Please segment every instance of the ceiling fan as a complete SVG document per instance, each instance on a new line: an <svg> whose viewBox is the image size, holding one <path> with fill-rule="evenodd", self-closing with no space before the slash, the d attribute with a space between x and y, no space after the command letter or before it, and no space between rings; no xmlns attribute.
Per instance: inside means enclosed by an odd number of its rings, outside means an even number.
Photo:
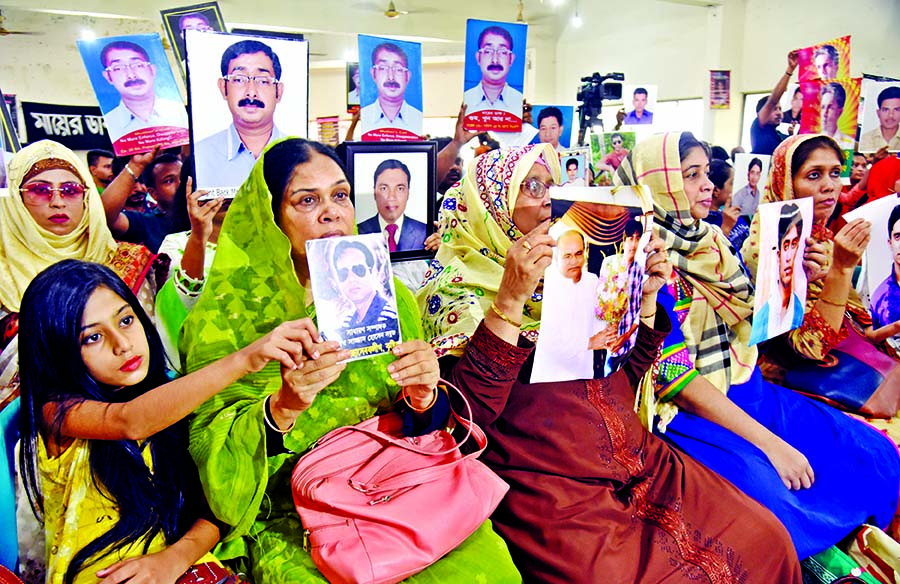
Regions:
<svg viewBox="0 0 900 584"><path fill-rule="evenodd" d="M384 12L384 15L388 18L394 19L399 17L399 16L408 14L408 11L403 11L397 10L393 1L394 0L390 0L387 8Z"/></svg>
<svg viewBox="0 0 900 584"><path fill-rule="evenodd" d="M0 36L14 35L33 35L44 34L40 32L25 31L9 30L4 27L5 18L0 10Z"/></svg>

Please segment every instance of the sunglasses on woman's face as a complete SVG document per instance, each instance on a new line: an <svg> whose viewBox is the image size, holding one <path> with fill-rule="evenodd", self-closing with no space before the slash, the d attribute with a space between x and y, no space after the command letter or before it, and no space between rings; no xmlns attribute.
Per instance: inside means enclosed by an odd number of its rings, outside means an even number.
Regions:
<svg viewBox="0 0 900 584"><path fill-rule="evenodd" d="M31 205L36 205L47 204L52 200L54 193L58 193L63 201L74 201L83 197L87 187L80 183L71 182L63 183L57 187L55 187L49 183L39 182L27 184L20 188L25 203Z"/></svg>
<svg viewBox="0 0 900 584"><path fill-rule="evenodd" d="M357 264L347 268L340 268L337 270L337 274L339 281L344 282L349 276L351 270L356 277L361 278L365 276L368 271L367 267L362 264Z"/></svg>

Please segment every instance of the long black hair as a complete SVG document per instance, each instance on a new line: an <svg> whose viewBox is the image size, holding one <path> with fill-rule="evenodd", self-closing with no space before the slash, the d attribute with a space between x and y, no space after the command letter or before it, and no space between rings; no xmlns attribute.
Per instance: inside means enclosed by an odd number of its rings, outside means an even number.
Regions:
<svg viewBox="0 0 900 584"><path fill-rule="evenodd" d="M44 507L38 475L38 441L41 430L51 433L60 443L62 424L69 410L82 401L126 402L168 381L164 350L156 329L132 292L114 272L102 265L76 260L64 260L49 267L35 277L24 293L19 318L19 360L22 419L20 460L26 491L36 517L42 521ZM152 436L142 446L133 440L90 440L89 464L95 487L118 506L120 518L112 528L76 552L65 576L65 584L70 584L78 573L101 558L105 552L144 540L145 553L153 539L161 533L171 546L196 518L184 517L187 469L193 469L187 449L185 426L180 422ZM149 344L149 369L146 378L134 387L118 389L100 384L90 374L81 355L80 332L85 306L92 293L100 287L108 288L129 304L143 327ZM150 445L154 471L150 472L143 459L142 448ZM43 420L44 406L49 403L56 405L53 419Z"/></svg>

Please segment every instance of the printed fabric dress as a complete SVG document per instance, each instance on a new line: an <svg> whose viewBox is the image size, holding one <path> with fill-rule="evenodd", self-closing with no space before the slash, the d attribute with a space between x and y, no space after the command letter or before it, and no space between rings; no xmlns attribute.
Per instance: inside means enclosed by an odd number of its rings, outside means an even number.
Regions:
<svg viewBox="0 0 900 584"><path fill-rule="evenodd" d="M224 525L223 540L215 550L216 557L252 576L254 584L301 584L326 582L303 547L303 527L294 506L291 490L291 474L298 458L329 430L356 423L390 409L399 389L385 370L394 356L386 354L349 363L338 379L318 394L312 406L302 413L282 443L274 444L264 424L264 398L281 387L279 363L272 363L258 373L247 375L198 407L190 425L190 446L210 508ZM247 345L286 320L314 316L292 262L290 242L274 222L270 195L263 176L264 153L233 201L220 234L216 256L207 279L205 291L185 321L180 347L187 371L196 370ZM494 533L488 520L455 550L407 581L417 583L476 582L492 583L522 582L503 541ZM395 282L402 339L421 338L421 319L412 296L405 287ZM441 513L440 504L427 512Z"/></svg>
<svg viewBox="0 0 900 584"><path fill-rule="evenodd" d="M550 144L487 152L472 163L461 183L446 193L443 210L444 240L419 295L427 334L438 349L445 377L465 391L478 422L488 435L488 448L482 459L512 487L492 517L495 528L504 537L526 582L562 583L801 583L800 567L786 531L771 513L725 480L644 429L634 409L634 386L649 368L672 324L661 307L653 327L640 323L635 347L620 369L608 377L547 383L530 383L534 343L543 308L540 290L526 303L523 330L515 346L499 338L481 321L497 294L508 248L523 235L512 222L509 200L540 155L558 179L558 159Z"/></svg>

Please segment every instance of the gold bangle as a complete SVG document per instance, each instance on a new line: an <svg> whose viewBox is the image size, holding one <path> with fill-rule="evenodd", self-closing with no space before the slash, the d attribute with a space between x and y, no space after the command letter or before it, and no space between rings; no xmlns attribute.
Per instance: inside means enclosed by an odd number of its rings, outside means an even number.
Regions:
<svg viewBox="0 0 900 584"><path fill-rule="evenodd" d="M270 402L271 394L264 399L264 419L266 424L273 430L281 434L288 434L293 428L296 423L292 423L286 430L281 430L277 425L271 412Z"/></svg>
<svg viewBox="0 0 900 584"><path fill-rule="evenodd" d="M434 406L437 401L438 397L437 393L439 389L434 388L431 401L424 407L420 409L415 407L412 403L404 387L403 392L403 400L408 406L411 410L417 413L425 413Z"/></svg>
<svg viewBox="0 0 900 584"><path fill-rule="evenodd" d="M504 321L513 326L519 329L522 325L522 322L517 322L513 320L502 311L498 308L494 301L492 302L490 307L493 312Z"/></svg>
<svg viewBox="0 0 900 584"><path fill-rule="evenodd" d="M845 308L847 300L841 302L837 302L828 298L824 296L820 296L818 300L819 300L827 304L842 308Z"/></svg>

